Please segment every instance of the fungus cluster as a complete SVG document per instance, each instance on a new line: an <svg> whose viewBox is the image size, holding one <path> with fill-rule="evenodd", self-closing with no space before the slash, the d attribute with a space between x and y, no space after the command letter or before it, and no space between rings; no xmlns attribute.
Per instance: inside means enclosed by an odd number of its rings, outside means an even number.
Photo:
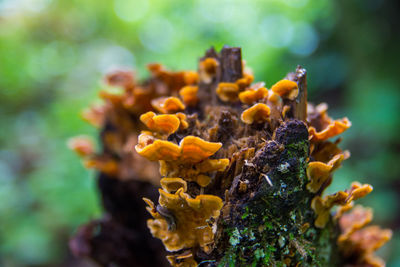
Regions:
<svg viewBox="0 0 400 267"><path fill-rule="evenodd" d="M342 232L337 241L340 250L346 258L356 266L385 266L384 260L374 255L374 252L392 238L392 231L387 229L383 229L378 226L366 226L371 222L373 217L372 210L361 206L356 206L352 211L339 215L339 225Z"/></svg>
<svg viewBox="0 0 400 267"><path fill-rule="evenodd" d="M96 152L93 145L89 153L82 154L83 143L94 143L86 138L71 139L70 145L83 159L86 167L95 169L119 180L125 180L138 179L158 184L159 178L156 164L145 160L132 150L132 146L136 145L140 132L146 127L160 135L171 134L178 129L187 127L184 114L169 115L169 113L183 110L186 106L176 97L170 97L171 94L176 95L181 88L196 83L198 79L197 73L188 71L176 72L167 71L160 64L149 64L148 68L153 77L144 84L137 83L133 71L121 70L112 72L104 78L104 88L99 93L102 102L93 105L82 112L82 118L97 128L102 128L101 141L104 150ZM152 111L159 111L162 115L157 115Z"/></svg>
<svg viewBox="0 0 400 267"><path fill-rule="evenodd" d="M199 60L198 71L170 72L158 64L150 64L151 79L138 84L130 72L120 71L106 76L106 83L121 90L103 90L100 94L105 103L85 111L84 118L96 126L102 126L101 140L104 147L102 152L96 154L91 144L83 138L72 140L69 146L82 156L87 164L120 180L130 179L147 181L159 186L157 202L138 192L147 205L147 211L153 217L146 221L152 236L161 240L168 253L167 259L172 266L278 266L321 266L328 263L332 266L374 264L382 267L373 252L390 238L390 230L364 226L372 220L371 210L357 207L352 210L354 201L370 193L373 186L354 182L349 189L330 195L323 194L332 181L332 174L351 153L339 149L340 138L331 140L352 126L347 118L334 120L327 115L327 104L316 105L307 104L306 70L300 67L269 87L263 82L255 82L253 76L242 60L240 48L225 47L218 53L212 48ZM325 247L323 253L316 253L321 247ZM331 209L338 206L334 217ZM336 231L338 224L342 233ZM329 242L335 238L337 243Z"/></svg>

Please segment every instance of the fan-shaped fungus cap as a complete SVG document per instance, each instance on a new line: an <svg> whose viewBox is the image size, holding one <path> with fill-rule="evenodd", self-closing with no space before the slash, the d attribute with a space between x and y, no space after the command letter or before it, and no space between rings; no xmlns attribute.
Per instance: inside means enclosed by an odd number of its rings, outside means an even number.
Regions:
<svg viewBox="0 0 400 267"><path fill-rule="evenodd" d="M197 104L198 100L197 94L198 88L198 86L184 86L179 92L179 93L182 98L184 103L189 106L194 106Z"/></svg>
<svg viewBox="0 0 400 267"><path fill-rule="evenodd" d="M365 253L369 253L371 254L382 246L391 239L392 235L392 231L388 229L382 229L378 226L370 226L361 229L355 232L350 236L349 240L353 245L353 246L357 247L359 251L363 251Z"/></svg>
<svg viewBox="0 0 400 267"><path fill-rule="evenodd" d="M215 58L209 57L207 58L206 58L199 63L199 76L201 81L207 84L211 83L211 82L213 78L216 74L217 68L219 64L217 60Z"/></svg>
<svg viewBox="0 0 400 267"><path fill-rule="evenodd" d="M359 199L367 195L371 192L373 191L373 187L371 185L367 184L362 184L358 182L353 182L349 191L349 195L347 199L346 198L346 202Z"/></svg>
<svg viewBox="0 0 400 267"><path fill-rule="evenodd" d="M177 191L178 189L183 188L183 189L185 193L187 189L187 185L186 181L181 178L162 178L160 181L161 186L165 192L172 193Z"/></svg>
<svg viewBox="0 0 400 267"><path fill-rule="evenodd" d="M343 215L339 220L339 224L341 229L341 234L338 239L339 244L340 243L345 241L349 238L351 234L360 229L372 221L373 216L372 209L368 208L365 208L359 205L357 205L352 211L348 213Z"/></svg>
<svg viewBox="0 0 400 267"><path fill-rule="evenodd" d="M384 267L385 265L384 261L380 258L374 255L374 252L382 246L391 239L392 235L392 231L388 229L382 229L378 226L369 226L360 229L353 232L348 235L344 236L344 239L338 242L339 248L344 257L351 258L353 262L357 262L359 265L356 266L365 266Z"/></svg>
<svg viewBox="0 0 400 267"><path fill-rule="evenodd" d="M134 74L132 71L122 70L118 70L107 74L105 77L105 83L111 86L116 86L121 87L125 89L131 89L135 86Z"/></svg>
<svg viewBox="0 0 400 267"><path fill-rule="evenodd" d="M194 181L202 187L205 187L209 185L211 181L211 177L208 176L203 174L200 174L194 177Z"/></svg>
<svg viewBox="0 0 400 267"><path fill-rule="evenodd" d="M161 115L157 115L153 112L150 111L140 116L140 120L151 130L159 132L168 134L168 135L173 133L178 130L178 129L180 125L180 119L175 115L165 114Z"/></svg>
<svg viewBox="0 0 400 267"><path fill-rule="evenodd" d="M164 114L173 113L184 110L185 109L185 105L181 102L179 98L175 97L159 97L161 98L153 99L151 102L152 106L158 111Z"/></svg>
<svg viewBox="0 0 400 267"><path fill-rule="evenodd" d="M342 215L350 210L354 207L354 201L353 203L352 201L342 206L340 206L338 207L336 212L334 216L334 220L335 218L336 220L342 217Z"/></svg>
<svg viewBox="0 0 400 267"><path fill-rule="evenodd" d="M174 160L178 159L181 153L181 150L179 146L171 142L162 140L155 139L153 136L148 133L144 132L145 133L140 134L138 138L138 144L134 147L138 154L152 161L161 160Z"/></svg>
<svg viewBox="0 0 400 267"><path fill-rule="evenodd" d="M315 193L319 191L321 187L329 178L332 172L337 169L340 165L340 163L344 160L344 156L343 154L339 154L335 156L326 164L318 161L309 163L306 170L307 176L310 182L307 185L307 189L311 192Z"/></svg>
<svg viewBox="0 0 400 267"><path fill-rule="evenodd" d="M199 80L199 76L197 72L193 71L185 71L184 74L184 80L185 84L190 85L197 84Z"/></svg>
<svg viewBox="0 0 400 267"><path fill-rule="evenodd" d="M351 127L351 122L345 116L345 118L338 120L331 121L329 125L321 131L317 131L314 127L310 126L309 129L309 133L311 137L310 139L313 141L323 141L340 134L344 132L346 130Z"/></svg>
<svg viewBox="0 0 400 267"><path fill-rule="evenodd" d="M243 76L243 78L238 79L236 82L240 90L244 90L246 87L250 86L254 79L254 77L253 75L248 73L244 73Z"/></svg>
<svg viewBox="0 0 400 267"><path fill-rule="evenodd" d="M348 159L350 156L350 152L346 150L347 151L343 151L337 146L337 142L332 143L334 142L325 141L325 142L314 144L314 148L311 153L312 153L312 157L317 161L325 162L329 162L334 156L339 154L343 154L344 158L344 160Z"/></svg>
<svg viewBox="0 0 400 267"><path fill-rule="evenodd" d="M180 127L179 127L181 130L186 129L190 126L189 125L187 121L186 120L187 117L186 116L184 113L180 113L180 112L175 114L180 121Z"/></svg>
<svg viewBox="0 0 400 267"><path fill-rule="evenodd" d="M249 124L255 123L253 122L259 123L267 121L271 112L270 108L265 104L261 103L258 103L247 109L243 111L241 115L241 119L244 123Z"/></svg>
<svg viewBox="0 0 400 267"><path fill-rule="evenodd" d="M323 198L319 196L314 197L311 203L311 207L317 215L317 217L315 221L314 220L314 225L318 228L324 228L330 217L330 210L335 204L339 204L343 203L348 196L348 194L342 191L340 191L332 195L329 195Z"/></svg>
<svg viewBox="0 0 400 267"><path fill-rule="evenodd" d="M136 114L139 114L152 109L151 102L151 100L154 96L154 92L148 88L139 86L135 86L135 87L126 97L123 101L123 107Z"/></svg>
<svg viewBox="0 0 400 267"><path fill-rule="evenodd" d="M193 199L188 195L184 193L184 189L181 188L173 194L168 193L160 189L160 194L159 203L163 209L164 214L156 213L158 214L151 213L155 219L151 220L147 222L153 236L161 239L168 251L177 251L186 248L190 248L195 246L199 246L207 252L209 250L208 246L213 243L214 235L208 221L211 218L217 218L223 205L222 201L219 197L211 195L199 195ZM176 228L168 230L168 223L174 223ZM167 220L173 220L173 222L167 222ZM152 206L154 210L154 204ZM170 217L167 219L164 217Z"/></svg>
<svg viewBox="0 0 400 267"><path fill-rule="evenodd" d="M148 63L150 64L146 64L148 65L146 66L149 71L153 74L160 73L158 72L165 71L165 69L161 64L157 63Z"/></svg>
<svg viewBox="0 0 400 267"><path fill-rule="evenodd" d="M217 94L220 99L225 102L234 102L238 100L239 88L237 84L235 83L228 83L222 82L224 83L219 83L217 88L216 91Z"/></svg>
<svg viewBox="0 0 400 267"><path fill-rule="evenodd" d="M352 200L356 200L366 195L372 191L372 187L367 184L362 185L356 182L353 182L350 190L340 191L334 194L325 196L323 199L319 196L314 197L311 203L311 207L315 212L317 214L317 218L314 223L316 227L321 228L325 227L326 223L329 221L330 215L330 209L335 205L348 205Z"/></svg>
<svg viewBox="0 0 400 267"><path fill-rule="evenodd" d="M107 101L113 104L113 105L117 105L121 104L126 96L125 91L123 88L117 87L108 87L110 88L106 88L99 91L99 96L106 101Z"/></svg>
<svg viewBox="0 0 400 267"><path fill-rule="evenodd" d="M254 89L250 89L239 93L239 98L242 103L249 104L249 105L254 103L268 96L268 90L264 87L259 87L261 88Z"/></svg>
<svg viewBox="0 0 400 267"><path fill-rule="evenodd" d="M119 170L118 163L113 159L109 157L105 156L95 156L84 160L84 166L89 169L92 168L98 170L111 176L113 176L117 175Z"/></svg>
<svg viewBox="0 0 400 267"><path fill-rule="evenodd" d="M293 81L287 80L281 80L275 84L271 87L271 90L275 93L284 98L286 98L290 100L294 100L298 95L299 91L297 83Z"/></svg>
<svg viewBox="0 0 400 267"><path fill-rule="evenodd" d="M104 123L105 114L106 110L106 106L103 104L97 104L83 110L81 114L81 117L86 121L92 125L98 128L102 127Z"/></svg>
<svg viewBox="0 0 400 267"><path fill-rule="evenodd" d="M84 157L92 155L94 152L94 144L91 138L87 136L78 136L69 139L67 144L70 149L76 152L79 156Z"/></svg>
<svg viewBox="0 0 400 267"><path fill-rule="evenodd" d="M166 160L164 161L178 160L184 163L197 163L208 158L217 152L221 148L222 144L220 143L208 142L198 137L192 136L187 136L181 140L179 146L171 142L162 140L155 139L149 132L143 132L139 137L138 145L135 146L136 152L150 160Z"/></svg>
<svg viewBox="0 0 400 267"><path fill-rule="evenodd" d="M181 150L182 154L180 159L185 162L196 163L206 159L214 154L222 147L222 143L208 142L198 137L192 136L187 136L181 140L180 145Z"/></svg>

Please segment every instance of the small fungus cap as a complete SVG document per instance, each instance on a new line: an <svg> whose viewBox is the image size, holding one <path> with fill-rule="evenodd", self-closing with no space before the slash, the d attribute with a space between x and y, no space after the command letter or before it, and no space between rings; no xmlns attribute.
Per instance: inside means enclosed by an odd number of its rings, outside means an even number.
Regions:
<svg viewBox="0 0 400 267"><path fill-rule="evenodd" d="M138 138L138 144L134 147L138 154L152 161L161 160L174 160L178 159L181 153L181 150L179 146L171 142L162 140L155 139L153 136L148 133L141 133Z"/></svg>
<svg viewBox="0 0 400 267"><path fill-rule="evenodd" d="M105 121L106 105L102 104L97 104L83 110L81 114L81 116L85 121L98 128L102 127Z"/></svg>
<svg viewBox="0 0 400 267"><path fill-rule="evenodd" d="M297 83L293 81L287 80L283 79L285 80L281 80L272 86L271 89L273 92L284 98L286 98L290 100L294 100L298 95L299 91Z"/></svg>
<svg viewBox="0 0 400 267"><path fill-rule="evenodd" d="M241 115L241 119L244 123L249 124L255 123L253 122L259 123L267 121L270 115L271 111L267 104L259 103L243 111Z"/></svg>
<svg viewBox="0 0 400 267"><path fill-rule="evenodd" d="M254 103L268 96L268 90L264 87L259 87L261 88L247 90L240 93L239 94L239 98L242 103L249 104L249 105Z"/></svg>
<svg viewBox="0 0 400 267"><path fill-rule="evenodd" d="M84 160L84 166L89 169L92 168L107 174L111 176L114 176L118 174L119 170L118 163L113 159L109 157L105 156L93 156L95 157L91 157Z"/></svg>
<svg viewBox="0 0 400 267"><path fill-rule="evenodd" d="M309 163L306 170L307 176L310 182L307 185L307 189L311 192L315 193L319 191L321 187L329 178L332 172L338 168L343 160L345 158L343 154L339 154L335 156L326 164L318 161Z"/></svg>
<svg viewBox="0 0 400 267"><path fill-rule="evenodd" d="M200 62L200 68L206 72L206 73L210 74L214 74L216 71L217 66L219 65L218 61L215 58L209 57Z"/></svg>
<svg viewBox="0 0 400 267"><path fill-rule="evenodd" d="M162 178L160 181L161 186L165 192L171 193L175 192L181 188L183 188L184 192L188 191L187 190L187 182L181 178Z"/></svg>
<svg viewBox="0 0 400 267"><path fill-rule="evenodd" d="M234 102L238 100L239 88L237 84L235 83L228 83L222 82L224 83L219 83L217 88L216 91L217 94L220 99L225 102Z"/></svg>
<svg viewBox="0 0 400 267"><path fill-rule="evenodd" d="M164 114L177 113L175 112L181 111L185 109L185 106L178 97L161 97L159 98L154 99L151 101L151 105L158 111Z"/></svg>
<svg viewBox="0 0 400 267"><path fill-rule="evenodd" d="M345 201L350 201L359 199L364 197L373 191L373 187L371 185L367 184L362 184L358 182L353 182L349 191L349 196L347 200Z"/></svg>
<svg viewBox="0 0 400 267"><path fill-rule="evenodd" d="M197 94L198 90L198 86L184 86L179 92L179 94L182 98L184 103L189 106L194 106L197 104L198 100Z"/></svg>
<svg viewBox="0 0 400 267"><path fill-rule="evenodd" d="M340 134L342 133L351 127L351 123L348 119L346 116L345 118L338 120L331 121L328 126L323 129L324 130L318 131L314 127L310 126L309 131L310 137L312 141L323 141Z"/></svg>
<svg viewBox="0 0 400 267"><path fill-rule="evenodd" d="M236 82L240 90L244 90L245 88L250 86L254 79L254 77L253 75L248 73L244 73L243 76L243 78L238 79Z"/></svg>
<svg viewBox="0 0 400 267"><path fill-rule="evenodd" d="M206 58L199 63L199 77L200 81L207 84L211 83L213 78L215 77L219 63L215 58L209 57L207 58Z"/></svg>
<svg viewBox="0 0 400 267"><path fill-rule="evenodd" d="M134 87L135 83L134 74L132 71L124 70L117 70L106 75L104 80L107 85L121 87L125 89L131 89Z"/></svg>
<svg viewBox="0 0 400 267"><path fill-rule="evenodd" d="M189 124L186 119L187 119L187 116L183 113L180 112L175 114L176 116L180 121L180 127L179 127L181 130L186 129L189 127Z"/></svg>
<svg viewBox="0 0 400 267"><path fill-rule="evenodd" d="M69 139L67 144L68 148L76 152L79 156L84 157L92 155L94 152L94 144L92 140L89 136L78 136Z"/></svg>
<svg viewBox="0 0 400 267"><path fill-rule="evenodd" d="M171 134L177 131L180 125L180 119L175 115L165 114L161 115L157 115L153 112L150 111L140 116L140 120L151 130L163 133L170 134Z"/></svg>
<svg viewBox="0 0 400 267"><path fill-rule="evenodd" d="M192 136L187 136L181 140L180 145L182 151L181 160L185 162L196 163L206 159L214 154L222 147L222 143L210 142L204 140L198 137Z"/></svg>
<svg viewBox="0 0 400 267"><path fill-rule="evenodd" d="M184 80L185 84L190 85L197 84L199 80L199 76L197 72L193 71L185 71L184 74Z"/></svg>

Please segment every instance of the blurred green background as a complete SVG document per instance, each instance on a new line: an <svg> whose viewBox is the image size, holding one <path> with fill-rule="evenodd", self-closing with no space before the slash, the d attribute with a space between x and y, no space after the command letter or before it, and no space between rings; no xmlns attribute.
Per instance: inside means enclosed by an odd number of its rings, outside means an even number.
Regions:
<svg viewBox="0 0 400 267"><path fill-rule="evenodd" d="M342 146L351 150L352 156L336 174L331 191L347 188L353 180L371 183L376 190L361 203L374 207L375 213L374 222L395 230L394 239L379 253L388 260L388 266L400 266L400 236L400 172L400 120L399 55L400 39L399 2L379 0L301 0L207 1L173 0L0 0L0 266L91 266L86 262L74 260L67 250L67 241L78 225L101 214L93 174L83 168L78 158L66 148L66 141L69 137L80 134L96 135L96 131L80 119L79 111L95 100L102 75L111 69L122 66L136 69L140 77L146 77L145 63L157 61L172 69L195 69L199 57L213 44L218 50L225 44L242 47L243 55L258 81L264 80L269 86L300 64L308 69L309 99L316 103L324 101L330 105L330 115L336 118L348 115L354 126L344 134Z"/></svg>

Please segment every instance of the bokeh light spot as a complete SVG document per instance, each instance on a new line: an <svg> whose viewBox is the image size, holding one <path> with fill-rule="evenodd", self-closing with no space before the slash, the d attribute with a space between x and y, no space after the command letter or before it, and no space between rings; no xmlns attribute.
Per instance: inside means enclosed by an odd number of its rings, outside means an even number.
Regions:
<svg viewBox="0 0 400 267"><path fill-rule="evenodd" d="M173 26L167 19L160 17L153 17L146 22L141 29L139 33L139 37L142 44L149 50L156 52L162 53L170 51L173 47L178 41L175 37L175 30Z"/></svg>
<svg viewBox="0 0 400 267"><path fill-rule="evenodd" d="M285 16L281 15L270 15L263 19L260 25L259 29L262 37L266 43L273 47L277 48L286 47L291 42L293 35L293 25L291 21Z"/></svg>
<svg viewBox="0 0 400 267"><path fill-rule="evenodd" d="M318 34L314 28L309 24L304 22L300 22L294 26L293 37L290 47L290 51L296 55L307 56L311 54L315 51L318 46L319 42L319 38Z"/></svg>
<svg viewBox="0 0 400 267"><path fill-rule="evenodd" d="M128 22L134 22L139 20L143 18L146 14L149 8L149 4L148 0L114 0L114 10L117 16L121 19Z"/></svg>

